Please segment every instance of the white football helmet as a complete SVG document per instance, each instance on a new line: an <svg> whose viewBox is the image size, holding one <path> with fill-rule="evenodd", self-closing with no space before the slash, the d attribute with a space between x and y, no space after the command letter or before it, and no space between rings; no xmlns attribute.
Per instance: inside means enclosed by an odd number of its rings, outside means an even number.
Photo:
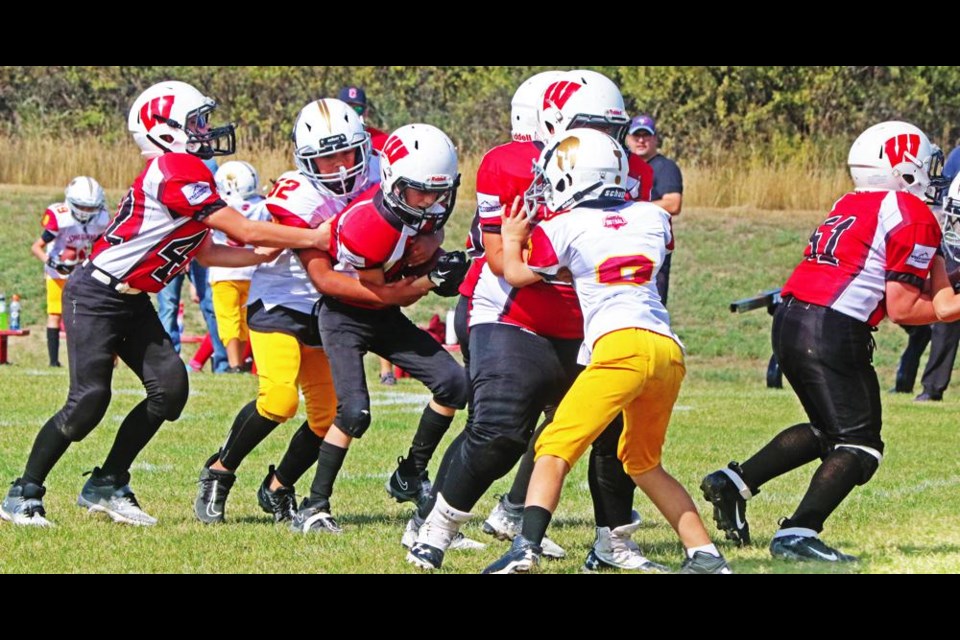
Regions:
<svg viewBox="0 0 960 640"><path fill-rule="evenodd" d="M603 132L590 129L576 129L557 135L543 150L533 169L534 179L525 196L525 206L528 216L533 217L543 204L552 214L564 212L582 203L602 199L616 201L625 201L628 172L627 153L619 142Z"/></svg>
<svg viewBox="0 0 960 640"><path fill-rule="evenodd" d="M235 126L231 124L214 128L210 126L209 116L218 104L187 83L176 81L163 81L152 86L140 94L133 104L128 117L128 127L145 158L155 158L169 152L188 153L205 159L234 153L236 147Z"/></svg>
<svg viewBox="0 0 960 640"><path fill-rule="evenodd" d="M105 205L105 194L100 184L93 178L86 176L78 176L73 179L65 189L65 199L72 216L81 224L85 224L101 211Z"/></svg>
<svg viewBox="0 0 960 640"><path fill-rule="evenodd" d="M294 159L299 170L322 193L338 197L353 196L368 185L362 178L370 161L371 153L370 136L354 109L338 99L327 98L312 102L304 107L299 113L294 127L293 138L295 146ZM316 162L319 158L351 149L356 151L352 167L341 166L335 171L321 171Z"/></svg>
<svg viewBox="0 0 960 640"><path fill-rule="evenodd" d="M538 109L544 92L549 85L563 77L564 72L558 71L546 71L537 74L523 82L516 91L511 102L511 117L512 139L517 142L543 141L539 133L538 118Z"/></svg>
<svg viewBox="0 0 960 640"><path fill-rule="evenodd" d="M960 174L951 183L944 198L942 209L939 216L943 233L942 246L954 261L960 262Z"/></svg>
<svg viewBox="0 0 960 640"><path fill-rule="evenodd" d="M412 124L401 127L391 134L384 146L380 163L382 189L385 202L405 226L420 231L434 231L443 227L455 207L456 196L460 181L456 149L448 136L438 128L427 124ZM419 207L407 202L405 192L407 188L439 193L438 199L428 207Z"/></svg>
<svg viewBox="0 0 960 640"><path fill-rule="evenodd" d="M538 110L538 123L540 135L543 140L549 140L560 133L575 128L591 128L600 130L618 140L623 139L630 120L626 113L623 98L617 86L604 75L591 70L575 70L564 73L563 77L550 83L543 93Z"/></svg>
<svg viewBox="0 0 960 640"><path fill-rule="evenodd" d="M906 191L922 199L926 196L932 180L937 177L942 166L942 153L932 145L923 131L908 122L888 121L870 127L857 138L851 147L848 157L848 166L857 190L883 190Z"/></svg>
<svg viewBox="0 0 960 640"><path fill-rule="evenodd" d="M218 191L221 195L246 200L259 194L260 185L258 171L250 164L243 161L229 161L220 166L214 176Z"/></svg>

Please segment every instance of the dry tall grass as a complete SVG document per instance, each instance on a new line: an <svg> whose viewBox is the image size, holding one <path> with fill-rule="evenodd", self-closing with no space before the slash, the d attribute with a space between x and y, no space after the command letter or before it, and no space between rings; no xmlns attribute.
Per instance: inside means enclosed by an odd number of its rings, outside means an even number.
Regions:
<svg viewBox="0 0 960 640"><path fill-rule="evenodd" d="M809 160L781 161L775 165L755 160L745 161L736 154L729 154L730 161L707 166L683 166L685 182L685 205L692 207L725 207L748 206L763 209L825 209L851 186L845 166L811 167ZM0 137L0 184L64 186L76 175L92 175L108 189L125 189L142 169L142 161L133 143L109 144L94 138L52 139L25 139ZM269 148L261 145L244 145L241 139L235 158L248 161L258 168L264 184L294 166L290 150ZM473 197L478 157L464 157L462 161L463 185L460 199Z"/></svg>

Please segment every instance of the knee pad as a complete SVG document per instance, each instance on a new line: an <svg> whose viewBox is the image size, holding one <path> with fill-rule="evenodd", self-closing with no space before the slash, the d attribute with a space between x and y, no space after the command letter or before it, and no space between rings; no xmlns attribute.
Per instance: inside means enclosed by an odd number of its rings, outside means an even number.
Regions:
<svg viewBox="0 0 960 640"><path fill-rule="evenodd" d="M152 385L148 386L148 403L147 408L148 412L166 421L174 421L179 418L186 404L189 394L189 382L185 369L179 359L176 358L177 367L170 370L164 376L161 383L157 386Z"/></svg>
<svg viewBox="0 0 960 640"><path fill-rule="evenodd" d="M279 384L268 387L258 398L257 409L262 415L280 423L285 422L296 415L299 403L299 394L296 385Z"/></svg>
<svg viewBox="0 0 960 640"><path fill-rule="evenodd" d="M465 408L471 393L471 385L468 373L460 365L456 365L457 373L453 372L434 393L434 401L443 406L461 410Z"/></svg>
<svg viewBox="0 0 960 640"><path fill-rule="evenodd" d="M343 407L338 415L337 425L341 431L353 438L361 438L371 424L371 414L368 407L359 405L353 406L348 406Z"/></svg>
<svg viewBox="0 0 960 640"><path fill-rule="evenodd" d="M859 445L840 444L835 447L835 451L843 451L848 452L854 455L859 463L861 471L861 479L857 484L860 486L864 485L871 479L878 469L883 456L878 450L873 448Z"/></svg>
<svg viewBox="0 0 960 640"><path fill-rule="evenodd" d="M58 427L63 436L72 442L78 442L84 439L99 423L105 414L111 399L111 393L110 388L86 391L75 404L62 410L60 414Z"/></svg>
<svg viewBox="0 0 960 640"><path fill-rule="evenodd" d="M470 468L475 477L484 478L492 482L508 473L527 450L528 442L522 433L492 432L475 426L468 431L466 440L461 448L461 463Z"/></svg>

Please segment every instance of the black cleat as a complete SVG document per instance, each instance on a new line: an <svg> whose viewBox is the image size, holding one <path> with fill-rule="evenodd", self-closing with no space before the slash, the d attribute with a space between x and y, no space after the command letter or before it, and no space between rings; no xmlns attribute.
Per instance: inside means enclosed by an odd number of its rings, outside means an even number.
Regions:
<svg viewBox="0 0 960 640"><path fill-rule="evenodd" d="M502 574L527 573L537 566L542 555L542 548L519 534L514 537L510 550L496 561L485 568L481 573L485 574Z"/></svg>
<svg viewBox="0 0 960 640"><path fill-rule="evenodd" d="M679 572L681 574L731 574L732 571L726 561L722 556L715 556L702 551L697 551L692 558L685 559Z"/></svg>
<svg viewBox="0 0 960 640"><path fill-rule="evenodd" d="M208 459L201 471L198 482L199 486L198 494L194 506L194 510L196 518L206 524L224 523L224 515L225 505L229 492L236 479L235 474L228 471L220 471L209 469L211 465L219 459L219 451Z"/></svg>
<svg viewBox="0 0 960 640"><path fill-rule="evenodd" d="M311 532L335 534L340 534L344 531L330 513L329 504L316 503L312 504L308 498L303 500L300 507L291 520L289 526L292 531L306 534Z"/></svg>
<svg viewBox="0 0 960 640"><path fill-rule="evenodd" d="M431 490L431 484L426 470L420 473L409 474L404 473L405 459L399 456L397 469L393 472L384 487L390 496L396 499L398 503L408 502L419 504L421 500L427 499Z"/></svg>
<svg viewBox="0 0 960 640"><path fill-rule="evenodd" d="M275 467L270 464L268 473L258 489L257 496L259 505L264 512L272 514L276 523L292 520L297 511L295 491L295 487L280 487L274 491L269 490L271 482L275 475Z"/></svg>
<svg viewBox="0 0 960 640"><path fill-rule="evenodd" d="M856 562L857 558L830 547L821 541L818 537L793 535L777 536L771 541L770 550L772 556L789 560L812 561L836 563L845 562Z"/></svg>
<svg viewBox="0 0 960 640"><path fill-rule="evenodd" d="M735 473L739 476L739 466L735 463L731 463L728 469L718 470L706 476L702 481L700 487L706 500L712 503L714 519L717 527L725 532L727 539L742 547L750 544L750 538L749 525L745 516L746 502L736 485L728 474Z"/></svg>
<svg viewBox="0 0 960 640"><path fill-rule="evenodd" d="M440 569L442 565L445 553L444 551L440 549L427 544L418 542L412 545L406 557L407 562L421 569L428 570L433 570Z"/></svg>

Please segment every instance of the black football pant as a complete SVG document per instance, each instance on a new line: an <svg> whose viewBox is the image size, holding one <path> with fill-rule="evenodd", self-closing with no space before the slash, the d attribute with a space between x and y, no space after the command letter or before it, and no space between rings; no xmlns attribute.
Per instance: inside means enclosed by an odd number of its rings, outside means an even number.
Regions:
<svg viewBox="0 0 960 640"><path fill-rule="evenodd" d="M63 303L69 361L70 385L66 403L42 428L24 474L31 481L41 485L69 444L84 439L101 421L110 403L115 353L136 374L146 389L147 397L130 412L120 426L114 445L103 466L105 473L121 473L127 471L135 458L164 421L178 419L187 400L189 388L185 366L174 349L147 294L125 295L90 277L93 268L90 264L74 272L65 289Z"/></svg>

